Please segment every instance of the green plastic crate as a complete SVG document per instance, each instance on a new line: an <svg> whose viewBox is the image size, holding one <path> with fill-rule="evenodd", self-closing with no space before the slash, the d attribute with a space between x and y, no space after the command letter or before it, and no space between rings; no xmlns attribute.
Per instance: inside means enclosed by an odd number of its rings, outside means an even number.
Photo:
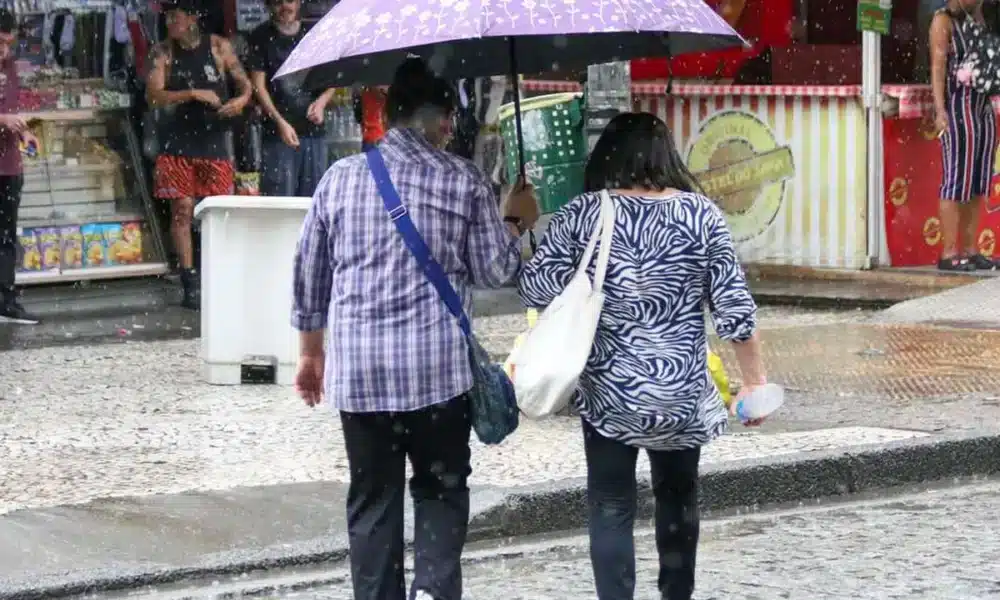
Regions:
<svg viewBox="0 0 1000 600"><path fill-rule="evenodd" d="M521 102L522 125L525 145L526 174L535 187L542 213L553 213L584 191L584 169L587 158L587 147L583 127L582 93L562 93L533 97ZM508 181L515 182L519 172L514 103L509 103L500 108L499 119L501 133L504 139Z"/></svg>

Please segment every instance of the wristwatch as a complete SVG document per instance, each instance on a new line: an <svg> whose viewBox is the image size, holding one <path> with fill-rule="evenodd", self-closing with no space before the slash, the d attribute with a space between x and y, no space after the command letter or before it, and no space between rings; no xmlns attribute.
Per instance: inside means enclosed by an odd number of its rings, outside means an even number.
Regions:
<svg viewBox="0 0 1000 600"><path fill-rule="evenodd" d="M509 216L502 218L505 223L513 224L517 229L519 235L523 235L525 233L525 229L523 225L522 219L516 217Z"/></svg>

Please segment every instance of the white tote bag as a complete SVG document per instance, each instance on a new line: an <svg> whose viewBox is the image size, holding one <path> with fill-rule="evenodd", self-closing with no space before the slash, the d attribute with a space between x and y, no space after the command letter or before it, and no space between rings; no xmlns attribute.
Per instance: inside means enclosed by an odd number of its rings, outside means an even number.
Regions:
<svg viewBox="0 0 1000 600"><path fill-rule="evenodd" d="M537 419L554 414L566 407L573 395L591 352L604 301L602 290L610 254L615 222L615 207L607 191L602 191L600 217L597 221L575 275L562 293L553 300L511 358L513 378L519 408L528 418ZM599 238L601 240L593 286L587 273Z"/></svg>

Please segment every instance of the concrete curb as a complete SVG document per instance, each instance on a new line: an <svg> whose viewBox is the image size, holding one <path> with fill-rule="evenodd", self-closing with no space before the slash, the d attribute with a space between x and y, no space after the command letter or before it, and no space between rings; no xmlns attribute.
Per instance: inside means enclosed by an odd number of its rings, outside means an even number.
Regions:
<svg viewBox="0 0 1000 600"><path fill-rule="evenodd" d="M752 292L752 296L759 306L773 306L805 308L824 310L834 309L845 310L853 309L880 310L889 308L903 301L902 299L845 297L829 296L785 294L764 292Z"/></svg>
<svg viewBox="0 0 1000 600"><path fill-rule="evenodd" d="M799 454L762 461L741 461L703 470L700 485L702 511L713 511L826 498L953 478L994 475L1000 473L1000 434L980 434L971 436L922 438L885 445L855 447L848 452L810 453L807 458ZM533 493L515 493L502 505L480 516L481 528L489 527L488 537L516 536L586 527L586 505L585 480L560 483L558 487ZM640 517L652 517L653 499L647 482L642 482L640 492Z"/></svg>
<svg viewBox="0 0 1000 600"><path fill-rule="evenodd" d="M180 288L164 278L152 276L133 280L116 280L83 282L75 285L58 285L30 287L23 292L22 302L29 310L45 320L72 319L139 313L157 312L180 302Z"/></svg>
<svg viewBox="0 0 1000 600"><path fill-rule="evenodd" d="M994 475L1000 473L1000 433L988 432L958 436L938 436L823 453L794 454L774 459L733 462L707 468L701 476L701 505L706 512L817 499L956 478ZM126 572L88 573L86 581L78 579L82 574L62 573L29 583L0 580L0 600L37 600L154 586L281 568L344 560L346 553L344 535L266 549L250 554L240 551L214 556L190 568L163 570L154 565ZM470 541L543 533L579 528L586 525L586 496L584 479L572 479L539 488L510 490L503 502L475 516L470 527ZM652 496L647 483L641 485L640 512L643 519L652 515Z"/></svg>

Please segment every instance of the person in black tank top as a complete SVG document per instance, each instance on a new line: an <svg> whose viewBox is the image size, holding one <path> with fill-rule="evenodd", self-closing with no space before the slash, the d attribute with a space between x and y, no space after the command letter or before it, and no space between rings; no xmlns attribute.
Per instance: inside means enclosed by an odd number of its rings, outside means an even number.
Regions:
<svg viewBox="0 0 1000 600"><path fill-rule="evenodd" d="M930 32L931 62L931 79L935 111L935 122L942 145L942 163L943 169L939 209L942 237L942 252L937 268L948 271L996 270L1000 264L984 255L979 248L979 221L985 199L989 194L997 148L998 131L996 114L989 96L961 82L957 74L970 51L967 26L971 18L984 24L983 0L948 0L946 7L937 11L932 21Z"/></svg>
<svg viewBox="0 0 1000 600"><path fill-rule="evenodd" d="M312 196L329 165L329 145L326 134L325 121L326 110L335 93L335 89L311 90L287 79L274 81L273 76L309 31L309 26L301 21L301 0L267 0L271 18L252 31L248 38L247 65L258 103L263 113L261 149L262 161L260 190L263 195L282 196Z"/></svg>
<svg viewBox="0 0 1000 600"><path fill-rule="evenodd" d="M167 16L168 39L156 48L147 82L147 99L151 107L162 111L160 132L161 150L156 162L155 195L172 203L171 234L178 257L184 291L184 307L200 309L200 283L193 262L191 226L196 199L214 195L233 194L234 168L227 141L232 119L242 113L252 95L252 86L230 43L221 37L203 34L198 21L200 8L198 0L168 0L160 5ZM239 95L229 98L229 80L235 84Z"/></svg>

